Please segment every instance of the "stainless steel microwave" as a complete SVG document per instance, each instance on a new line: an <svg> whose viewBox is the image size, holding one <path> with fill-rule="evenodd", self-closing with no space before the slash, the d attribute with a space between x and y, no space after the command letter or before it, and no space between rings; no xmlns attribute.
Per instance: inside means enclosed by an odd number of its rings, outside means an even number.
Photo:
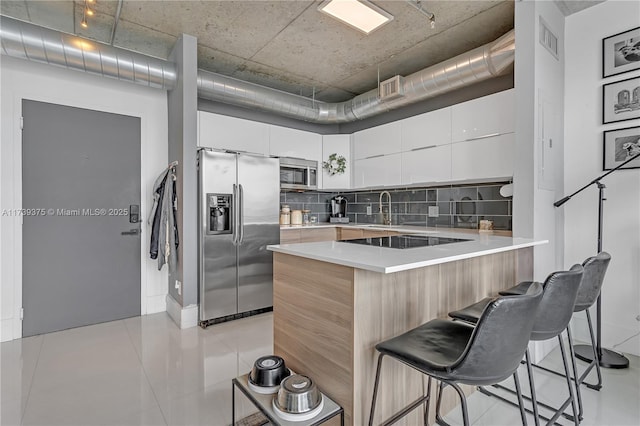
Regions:
<svg viewBox="0 0 640 426"><path fill-rule="evenodd" d="M290 158L280 157L280 185L281 189L305 190L313 190L317 189L318 168L318 163L319 162L295 158Z"/></svg>

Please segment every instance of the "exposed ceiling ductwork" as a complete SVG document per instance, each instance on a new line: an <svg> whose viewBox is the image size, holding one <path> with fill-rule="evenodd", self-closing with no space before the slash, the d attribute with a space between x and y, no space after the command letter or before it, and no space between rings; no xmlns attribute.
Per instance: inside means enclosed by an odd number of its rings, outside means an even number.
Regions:
<svg viewBox="0 0 640 426"><path fill-rule="evenodd" d="M173 89L177 80L176 67L173 63L134 52L91 41L86 39L2 16L0 20L0 35L3 55L86 72L155 88L166 89Z"/></svg>
<svg viewBox="0 0 640 426"><path fill-rule="evenodd" d="M515 34L513 30L492 42L407 76L403 80L401 91L404 95L384 102L379 99L377 87L345 102L325 103L203 70L198 70L198 96L201 98L253 109L257 109L305 121L325 124L352 122L405 106L504 74L511 69L515 56ZM177 81L176 66L171 62L124 50L2 16L0 22L0 33L3 55L64 67L162 89L172 89Z"/></svg>

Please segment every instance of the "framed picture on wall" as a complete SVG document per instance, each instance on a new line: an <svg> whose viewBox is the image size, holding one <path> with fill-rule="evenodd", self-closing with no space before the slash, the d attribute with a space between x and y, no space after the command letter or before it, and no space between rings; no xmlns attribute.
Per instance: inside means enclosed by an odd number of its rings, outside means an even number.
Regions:
<svg viewBox="0 0 640 426"><path fill-rule="evenodd" d="M640 118L640 77L636 77L604 85L603 88L603 122L604 124L634 119Z"/></svg>
<svg viewBox="0 0 640 426"><path fill-rule="evenodd" d="M623 73L634 70L640 69L640 27L635 28L603 39L603 78Z"/></svg>
<svg viewBox="0 0 640 426"><path fill-rule="evenodd" d="M640 153L640 126L607 131L604 132L604 144L603 157L604 159L603 170L611 170L625 161ZM635 169L640 168L640 157L625 165L622 169Z"/></svg>

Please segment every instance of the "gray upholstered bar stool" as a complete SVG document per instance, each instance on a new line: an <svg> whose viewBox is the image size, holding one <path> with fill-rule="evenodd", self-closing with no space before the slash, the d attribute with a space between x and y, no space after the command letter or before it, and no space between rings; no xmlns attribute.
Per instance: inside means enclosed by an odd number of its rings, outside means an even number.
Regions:
<svg viewBox="0 0 640 426"><path fill-rule="evenodd" d="M596 350L596 345L593 327L589 310L597 301L611 257L607 252L602 252L597 255L587 258L582 264L584 271L573 312L575 313L585 311L591 340L591 346L593 354L593 359L582 374L576 381L576 393L578 401L579 415L581 421L584 411L580 387L583 383L591 389L599 390L602 386L602 380L599 363L597 362L598 356ZM578 377L571 331L571 327L567 327L567 333L574 375L574 380ZM501 292L502 295L512 295L525 293L531 283L529 282L524 282L511 289ZM598 380L597 384L591 384L584 381L595 365ZM534 366L551 373L563 376L562 373L543 367L534 364Z"/></svg>
<svg viewBox="0 0 640 426"><path fill-rule="evenodd" d="M549 275L543 285L544 290L542 300L536 315L530 337L530 341L542 341L557 337L559 341L565 372L569 396L558 409L550 407L556 412L549 420L549 424L553 424L564 411L568 405L572 405L573 415L572 419L577 426L579 422L579 414L564 346L561 334L567 328L572 316L575 303L583 274L583 266L575 265L568 271L558 271ZM477 303L457 311L449 313L452 318L471 323L477 323L479 317L478 313L483 311L491 299L487 298ZM529 379L533 412L536 425L539 425L539 414L534 381L528 348L525 351L525 357ZM537 285L539 283L522 283L529 288ZM482 390L485 394L490 394L487 390Z"/></svg>
<svg viewBox="0 0 640 426"><path fill-rule="evenodd" d="M519 398L522 421L526 426L526 418L517 373L517 369L526 349L538 307L542 299L542 286L537 283L529 287L527 294L514 296L505 296L489 300L475 327L462 322L437 319L428 322L401 335L378 344L376 348L379 352L369 424L373 424L374 415L383 358L388 356L428 376L427 393L382 424L391 425L424 403L424 423L427 424L428 414L431 392L431 377L440 381L436 411L437 424L448 425L440 416L440 403L443 388L449 384L460 396L464 425L469 425L468 414L465 395L457 383L479 386L495 384L513 375Z"/></svg>

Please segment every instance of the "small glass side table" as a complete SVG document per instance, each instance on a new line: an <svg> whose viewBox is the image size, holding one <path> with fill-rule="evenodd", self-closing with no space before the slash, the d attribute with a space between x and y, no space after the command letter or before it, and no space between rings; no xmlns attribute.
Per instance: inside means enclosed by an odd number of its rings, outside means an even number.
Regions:
<svg viewBox="0 0 640 426"><path fill-rule="evenodd" d="M248 374L246 374L232 379L232 426L235 426L236 421L235 414L235 392L236 386L249 400L273 425L288 426L312 426L319 425L340 414L340 425L344 426L344 413L343 408L323 393L324 406L322 410L318 415L311 419L303 421L288 421L281 418L276 414L273 408L272 403L274 395L262 394L252 391L248 386Z"/></svg>

